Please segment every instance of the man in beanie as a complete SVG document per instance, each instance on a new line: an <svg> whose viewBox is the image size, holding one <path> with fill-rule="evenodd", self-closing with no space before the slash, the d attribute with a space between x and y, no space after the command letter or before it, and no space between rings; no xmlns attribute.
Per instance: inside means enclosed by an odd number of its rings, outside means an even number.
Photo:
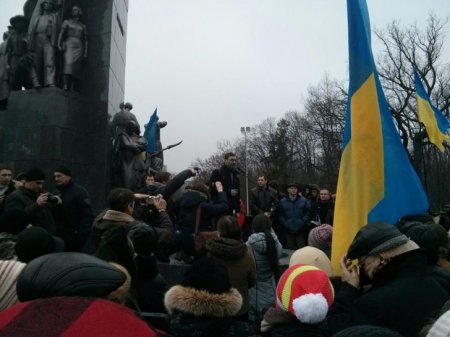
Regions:
<svg viewBox="0 0 450 337"><path fill-rule="evenodd" d="M283 229L286 233L286 240L287 248L296 250L307 245L307 237L308 223L310 215L310 211L311 205L309 200L299 194L299 186L295 183L290 183L287 187L288 196L284 197L280 202L278 207L279 221Z"/></svg>
<svg viewBox="0 0 450 337"><path fill-rule="evenodd" d="M61 204L61 200L57 197L51 195L43 190L43 187L46 179L45 174L40 168L32 168L25 173L25 183L10 195L7 200L5 211L16 209L23 210L27 213L30 223L35 226L40 226L47 230L50 234L55 235L59 234L58 226L52 214L51 209L57 207Z"/></svg>
<svg viewBox="0 0 450 337"><path fill-rule="evenodd" d="M341 274L343 283L328 314L328 322L332 332L337 332L351 326L358 325L374 325L388 328L396 331L405 336L416 336L433 312L438 311L449 297L448 293L441 287L437 281L427 275L427 257L425 252L419 248L417 244L410 240L395 227L383 222L374 222L363 226L357 233L348 250L347 255L341 258ZM360 289L366 289L368 284L372 286L365 293ZM358 259L359 268L351 262Z"/></svg>
<svg viewBox="0 0 450 337"><path fill-rule="evenodd" d="M62 236L66 245L66 251L81 251L89 235L94 217L89 194L85 188L73 182L71 170L64 166L60 166L54 170L54 176L56 187L54 194L59 196L62 200L61 212L56 215L58 221L62 226Z"/></svg>

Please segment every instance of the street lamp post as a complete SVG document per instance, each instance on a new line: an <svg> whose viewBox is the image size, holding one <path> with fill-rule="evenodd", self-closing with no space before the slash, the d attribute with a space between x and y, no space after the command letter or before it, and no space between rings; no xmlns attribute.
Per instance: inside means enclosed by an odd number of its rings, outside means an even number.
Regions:
<svg viewBox="0 0 450 337"><path fill-rule="evenodd" d="M246 193L246 210L248 216L250 212L249 207L249 196L248 177L248 168L247 149L247 135L250 131L251 130L250 127L246 126L248 127L241 127L241 132L244 136L245 156L245 173Z"/></svg>

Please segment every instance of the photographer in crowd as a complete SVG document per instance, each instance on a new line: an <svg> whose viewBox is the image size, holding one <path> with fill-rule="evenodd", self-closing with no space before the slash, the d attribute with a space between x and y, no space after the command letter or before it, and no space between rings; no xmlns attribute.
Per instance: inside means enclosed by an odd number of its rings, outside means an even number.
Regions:
<svg viewBox="0 0 450 337"><path fill-rule="evenodd" d="M167 203L160 195L153 197L143 194L134 194L131 190L124 188L115 188L108 194L108 209L102 215L97 217L92 227L92 237L95 248L98 248L100 242L103 234L116 227L123 226L129 229L135 224L144 222L135 219L133 215L134 211L135 202L142 202L151 204L153 209L157 214L156 220L149 224L155 229L158 238L157 249L162 249L172 244L174 232L173 225L166 211Z"/></svg>
<svg viewBox="0 0 450 337"><path fill-rule="evenodd" d="M5 211L17 209L25 211L32 225L42 227L48 231L51 235L58 235L61 231L54 218L51 211L51 208L59 207L62 203L60 198L44 191L43 188L46 179L45 174L40 168L32 168L25 173L25 182L23 186L19 188L11 194L9 196L6 202L6 206Z"/></svg>

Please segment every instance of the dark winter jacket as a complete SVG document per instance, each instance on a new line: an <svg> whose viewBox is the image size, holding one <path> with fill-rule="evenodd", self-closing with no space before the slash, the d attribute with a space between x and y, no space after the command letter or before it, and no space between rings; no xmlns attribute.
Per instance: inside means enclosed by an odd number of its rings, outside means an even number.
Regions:
<svg viewBox="0 0 450 337"><path fill-rule="evenodd" d="M333 225L334 211L334 203L330 200L326 202L321 202L320 200L311 206L311 210L310 219L312 221L319 221L321 225L322 224L328 224Z"/></svg>
<svg viewBox="0 0 450 337"><path fill-rule="evenodd" d="M249 305L248 290L256 284L256 269L254 257L245 243L231 238L222 238L220 237L206 242L206 247L208 254L220 260L227 268L232 286L238 289L243 299L243 303L238 315L242 315L248 313L249 309Z"/></svg>
<svg viewBox="0 0 450 337"><path fill-rule="evenodd" d="M205 231L213 229L213 224L215 217L219 217L227 214L228 204L225 193L223 192L219 192L213 204L209 202L206 195L195 190L186 190L180 199L177 220L177 228L181 230L193 233L195 228L197 209L199 205L201 208L200 214L199 229L201 231Z"/></svg>
<svg viewBox="0 0 450 337"><path fill-rule="evenodd" d="M334 333L351 326L360 325L374 325L388 328L397 331L403 336L416 336L428 319L438 312L445 302L449 299L449 295L439 284L436 280L431 277L427 276L427 258L425 252L419 248L394 257L381 269L376 273L372 283L372 289L363 294L357 289L345 282L342 285L328 314L328 322L330 330Z"/></svg>
<svg viewBox="0 0 450 337"><path fill-rule="evenodd" d="M35 226L39 226L45 229L53 235L61 235L60 231L52 214L50 210L51 204L46 205L41 207L36 202L38 195L32 191L23 187L21 187L13 192L7 199L5 211L16 209L22 210L26 212L29 218L30 223Z"/></svg>
<svg viewBox="0 0 450 337"><path fill-rule="evenodd" d="M17 260L17 256L15 251L15 247L16 239L14 234L4 232L0 232L0 260Z"/></svg>
<svg viewBox="0 0 450 337"><path fill-rule="evenodd" d="M301 196L296 196L298 197L292 200L288 197L283 198L280 202L278 209L279 219L281 225L290 233L306 232L309 219L310 207L310 202L305 198Z"/></svg>
<svg viewBox="0 0 450 337"><path fill-rule="evenodd" d="M170 325L169 332L171 336L178 337L244 337L253 336L248 324L243 322L235 320L231 317L235 316L242 304L242 298L239 292L235 288L231 288L229 292L221 294L216 294L205 291L177 285L168 290L165 296L165 304L170 316Z"/></svg>
<svg viewBox="0 0 450 337"><path fill-rule="evenodd" d="M314 324L305 324L299 321L295 316L276 308L273 307L268 309L264 316L261 326L262 336L273 337L294 337L298 336L311 337L323 337L328 336L325 322Z"/></svg>
<svg viewBox="0 0 450 337"><path fill-rule="evenodd" d="M95 248L98 248L102 234L115 227L124 226L124 225L130 227L138 222L131 216L122 212L111 210L107 210L103 216L95 221L92 227L92 237ZM172 244L174 233L174 229L171 221L166 212L159 212L158 222L154 226L158 236L158 248L161 247Z"/></svg>
<svg viewBox="0 0 450 337"><path fill-rule="evenodd" d="M159 272L157 266L157 259L153 256L148 256L138 255L135 259L137 271L137 278L136 297L141 311L150 312L165 313L166 311L164 305L164 295L168 288L167 282Z"/></svg>
<svg viewBox="0 0 450 337"><path fill-rule="evenodd" d="M263 188L258 187L260 186L250 189L249 198L249 204L251 211L252 216L263 213L268 212L272 212L276 207L278 203L277 192L271 188L267 187Z"/></svg>
<svg viewBox="0 0 450 337"><path fill-rule="evenodd" d="M62 206L58 213L54 213L58 223L62 224L63 230L62 236L66 243L66 250L80 251L89 235L92 225L94 217L89 195L86 189L83 187L70 181L66 186L58 186L54 192L54 194L59 196L62 200Z"/></svg>
<svg viewBox="0 0 450 337"><path fill-rule="evenodd" d="M155 182L146 187L146 193L156 196L160 193L167 202L175 192L184 184L185 180L193 176L191 169L187 169L182 171L173 177L167 184L163 184L159 182Z"/></svg>
<svg viewBox="0 0 450 337"><path fill-rule="evenodd" d="M5 209L6 201L9 195L15 191L17 189L15 184L14 181L11 180L8 185L8 186L4 192L0 197L1 198L0 203L0 215L2 215L4 213Z"/></svg>
<svg viewBox="0 0 450 337"><path fill-rule="evenodd" d="M233 210L236 213L240 213L240 180L237 171L231 171L224 165L219 169L213 170L210 180L210 186L212 186L216 181L220 181L223 185L223 189L226 194L228 202L228 212L230 215L233 214ZM216 197L216 193L212 193L213 201ZM232 196L232 190L234 190L237 194ZM215 191L213 187L212 192L214 192Z"/></svg>

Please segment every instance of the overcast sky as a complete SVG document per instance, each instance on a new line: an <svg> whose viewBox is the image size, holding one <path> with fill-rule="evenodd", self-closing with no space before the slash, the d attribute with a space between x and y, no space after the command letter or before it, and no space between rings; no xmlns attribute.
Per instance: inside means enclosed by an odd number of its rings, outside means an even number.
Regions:
<svg viewBox="0 0 450 337"><path fill-rule="evenodd" d="M168 126L161 131L163 147L183 139L183 144L164 153L169 172L176 172L188 167L195 158L205 158L215 152L217 141L241 137L240 127L256 125L268 117L280 117L290 110L302 111L304 99L308 86L315 85L328 73L332 78L346 79L348 75L347 24L346 0L130 0L129 8L125 100L133 103L135 112L141 125L145 125L156 106L160 120L168 121ZM430 10L443 18L450 15L450 0L367 0L372 27L383 28L395 18L405 25L417 22L420 27L426 26L426 19ZM0 0L0 26L6 28L10 17L20 12L24 1L16 0ZM444 63L450 62L450 31L444 52Z"/></svg>

